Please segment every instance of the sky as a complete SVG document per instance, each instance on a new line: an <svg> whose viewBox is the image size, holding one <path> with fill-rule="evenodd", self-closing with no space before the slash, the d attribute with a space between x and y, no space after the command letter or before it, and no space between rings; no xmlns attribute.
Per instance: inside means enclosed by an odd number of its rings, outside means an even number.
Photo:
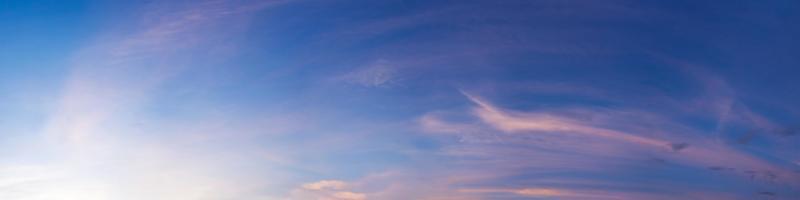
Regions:
<svg viewBox="0 0 800 200"><path fill-rule="evenodd" d="M414 1L410 0L170 0L144 1L56 0L1 0L0 9L0 199L9 200L421 200L543 199L656 200L679 199L781 200L800 199L800 81L796 76L800 73L800 1L721 1L449 0Z"/></svg>

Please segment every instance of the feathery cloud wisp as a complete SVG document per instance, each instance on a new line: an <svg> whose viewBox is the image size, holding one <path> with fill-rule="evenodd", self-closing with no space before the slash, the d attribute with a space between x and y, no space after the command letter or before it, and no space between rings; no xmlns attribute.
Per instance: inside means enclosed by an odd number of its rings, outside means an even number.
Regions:
<svg viewBox="0 0 800 200"><path fill-rule="evenodd" d="M602 137L625 141L638 144L663 147L667 147L668 142L647 138L612 130L593 127L581 124L580 122L556 116L545 114L528 114L524 115L508 113L484 101L477 97L464 93L462 93L479 106L475 111L478 117L490 125L503 131L514 132L534 131L549 132L574 133L587 135L588 136Z"/></svg>

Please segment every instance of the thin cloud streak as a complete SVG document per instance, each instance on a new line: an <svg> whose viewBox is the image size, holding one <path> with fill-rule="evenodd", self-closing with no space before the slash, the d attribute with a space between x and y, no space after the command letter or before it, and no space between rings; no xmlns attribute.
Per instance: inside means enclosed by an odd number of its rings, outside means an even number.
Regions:
<svg viewBox="0 0 800 200"><path fill-rule="evenodd" d="M564 117L569 115L550 110L539 113L533 112L512 111L500 108L479 97L462 91L469 101L475 105L470 114L481 123L504 134L492 134L492 138L481 141L463 140L442 149L444 155L467 159L460 164L480 169L481 173L491 174L482 179L463 182L458 184L473 184L500 179L533 170L544 174L564 171L606 174L616 166L676 165L683 168L697 170L707 170L708 166L727 166L734 170L723 175L742 181L753 179L755 185L766 184L777 187L773 184L787 184L795 188L797 175L790 168L765 160L716 140L712 137L704 136L698 130L668 121L659 122L653 117L619 118L626 115L617 115L587 110L578 112L595 116L595 121L588 122L583 119ZM459 135L491 134L491 130L467 121L453 122L446 120L439 110L422 116L417 120L423 131ZM607 196L591 196L597 199L669 199L662 194L623 189L618 193ZM476 195L487 195L493 193L502 193L520 195L519 189L468 188L461 191L470 191ZM706 196L704 198L730 196L723 193L716 194L712 192L703 193L696 191L685 198ZM617 130L593 127L597 122L612 127L623 127L628 129ZM651 136L638 136L638 131L648 131L653 129L661 129ZM605 180L606 182L626 185L625 181L615 180ZM679 134L671 134L668 130L681 130L690 132ZM644 123L636 125L640 120L649 120L654 123ZM581 197L568 198L563 195L564 199L581 199ZM651 155L650 161L642 155ZM525 138L526 134L538 139ZM543 180L537 183L547 185ZM617 124L630 124L624 127ZM656 136L663 139L651 139ZM547 193L553 195L561 193Z"/></svg>
<svg viewBox="0 0 800 200"><path fill-rule="evenodd" d="M316 199L335 200L366 200L366 194L349 191L350 184L343 181L335 180L320 180L320 181L304 184L299 188L294 190L291 195L291 200L312 200Z"/></svg>
<svg viewBox="0 0 800 200"><path fill-rule="evenodd" d="M471 101L479 105L479 109L474 112L485 122L501 130L511 132L537 131L552 132L575 133L601 137L616 139L638 144L663 147L667 147L668 142L647 138L637 136L611 130L582 125L575 121L550 115L543 115L531 114L523 115L506 113L494 106L478 98L467 93L463 93Z"/></svg>

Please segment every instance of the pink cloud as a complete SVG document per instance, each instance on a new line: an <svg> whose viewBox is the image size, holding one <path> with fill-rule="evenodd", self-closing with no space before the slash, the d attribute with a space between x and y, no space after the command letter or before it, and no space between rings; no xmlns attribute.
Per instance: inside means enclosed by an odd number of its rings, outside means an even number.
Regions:
<svg viewBox="0 0 800 200"><path fill-rule="evenodd" d="M515 113L507 112L475 96L465 93L464 94L473 102L480 106L474 111L478 117L486 123L500 130L508 132L524 132L528 131L539 132L555 132L583 134L589 136L601 137L630 142L637 144L654 146L666 148L669 142L638 136L613 130L594 127L583 124L579 121L546 113L541 114L535 113Z"/></svg>

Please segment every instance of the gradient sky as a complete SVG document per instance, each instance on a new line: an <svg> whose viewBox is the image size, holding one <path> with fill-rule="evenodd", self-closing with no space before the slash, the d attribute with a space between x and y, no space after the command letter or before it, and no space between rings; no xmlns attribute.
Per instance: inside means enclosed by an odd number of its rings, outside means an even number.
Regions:
<svg viewBox="0 0 800 200"><path fill-rule="evenodd" d="M1 0L0 5L0 200L285 200L610 199L653 200L683 199L800 200L800 25L800 1L639 1L525 0L482 1L342 0L172 0L144 1L54 0Z"/></svg>

